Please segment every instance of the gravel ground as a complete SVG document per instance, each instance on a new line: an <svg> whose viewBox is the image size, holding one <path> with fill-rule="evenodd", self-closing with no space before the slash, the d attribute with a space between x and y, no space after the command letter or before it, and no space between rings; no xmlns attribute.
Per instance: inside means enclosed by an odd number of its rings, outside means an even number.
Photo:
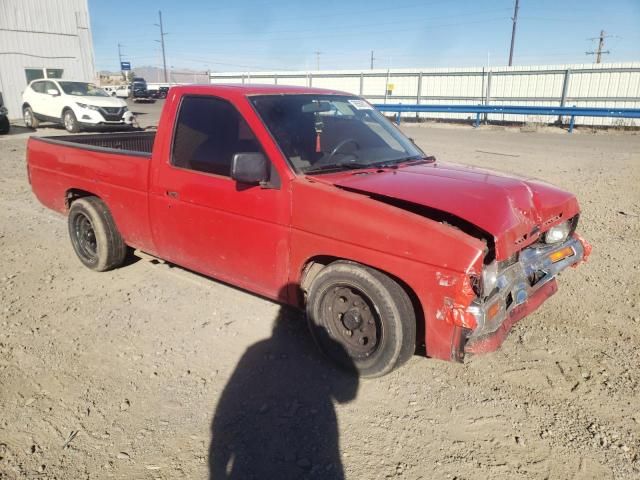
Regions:
<svg viewBox="0 0 640 480"><path fill-rule="evenodd" d="M208 475L211 437L221 423L234 426L234 435L225 442L268 461L273 473L264 478L433 479L640 479L640 400L639 391L640 295L638 240L640 236L640 134L568 134L555 129L522 134L518 129L432 125L402 127L427 151L442 159L542 178L576 193L584 207L580 230L595 248L589 262L562 275L559 291L539 311L517 324L499 351L457 364L415 357L401 369L381 379L358 381L338 373L317 356L298 314L269 301L167 264L141 260L113 272L97 274L83 268L72 252L63 218L41 207L31 193L25 174L25 133L18 128L0 142L0 479L43 479L126 478L147 479L204 478ZM139 107L141 124L153 124L160 104ZM211 446L213 459L227 451ZM58 134L61 130L41 129L39 134Z"/></svg>

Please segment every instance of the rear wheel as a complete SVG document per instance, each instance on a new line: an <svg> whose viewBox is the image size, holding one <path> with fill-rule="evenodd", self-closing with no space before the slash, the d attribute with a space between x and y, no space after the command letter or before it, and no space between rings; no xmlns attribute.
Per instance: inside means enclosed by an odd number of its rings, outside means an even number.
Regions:
<svg viewBox="0 0 640 480"><path fill-rule="evenodd" d="M68 226L71 242L75 252L82 263L89 268L96 271L106 271L121 266L124 262L127 252L127 248L120 234L106 205L96 197L84 197L73 202L69 211Z"/></svg>
<svg viewBox="0 0 640 480"><path fill-rule="evenodd" d="M35 116L31 107L26 105L23 110L23 117L24 123L27 128L36 129L39 127L39 120Z"/></svg>
<svg viewBox="0 0 640 480"><path fill-rule="evenodd" d="M318 273L309 290L307 305L307 319L314 339L324 354L348 369L355 370L363 377L375 377L384 375L406 362L415 351L416 324L415 314L409 296L393 279L374 269L353 263L340 261L331 264Z"/></svg>
<svg viewBox="0 0 640 480"><path fill-rule="evenodd" d="M78 122L74 113L72 110L68 109L63 114L63 123L66 130L71 133L76 133L80 130Z"/></svg>

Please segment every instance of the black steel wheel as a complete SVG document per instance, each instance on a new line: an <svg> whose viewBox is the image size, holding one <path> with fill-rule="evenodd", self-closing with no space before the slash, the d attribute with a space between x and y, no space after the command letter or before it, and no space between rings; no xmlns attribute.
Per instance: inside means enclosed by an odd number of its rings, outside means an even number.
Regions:
<svg viewBox="0 0 640 480"><path fill-rule="evenodd" d="M126 257L127 247L120 234L106 205L96 197L85 197L74 201L69 211L68 222L69 233L72 245L76 254L82 263L89 268L96 271L106 271L122 265Z"/></svg>
<svg viewBox="0 0 640 480"><path fill-rule="evenodd" d="M365 358L372 354L378 346L383 334L382 324L378 313L368 296L358 289L348 284L337 284L334 288L326 290L320 300L320 313L329 325L330 331L337 340L345 347L352 358Z"/></svg>
<svg viewBox="0 0 640 480"><path fill-rule="evenodd" d="M94 228L88 216L81 212L73 217L73 236L76 240L78 248L77 253L86 262L93 262L97 261L97 242Z"/></svg>
<svg viewBox="0 0 640 480"><path fill-rule="evenodd" d="M308 323L313 337L323 353L344 367L356 370L362 377L375 377L384 375L406 362L415 351L416 323L414 310L408 295L393 279L374 269L351 262L339 261L329 265L319 272L309 289L306 306Z"/></svg>

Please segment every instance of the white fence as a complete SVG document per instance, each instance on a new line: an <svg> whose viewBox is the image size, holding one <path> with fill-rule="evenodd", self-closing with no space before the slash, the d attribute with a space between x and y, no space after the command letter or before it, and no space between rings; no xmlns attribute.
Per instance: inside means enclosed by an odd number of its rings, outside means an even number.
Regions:
<svg viewBox="0 0 640 480"><path fill-rule="evenodd" d="M210 83L257 83L310 86L344 91L362 96L373 103L507 105L557 106L640 108L640 62L538 66L456 68L328 71L290 72L292 71L211 73ZM638 120L585 117L576 117L576 124L591 125L638 125ZM551 116L523 116L490 114L489 120L548 123L555 121ZM420 113L420 117L466 119L474 116L470 114Z"/></svg>

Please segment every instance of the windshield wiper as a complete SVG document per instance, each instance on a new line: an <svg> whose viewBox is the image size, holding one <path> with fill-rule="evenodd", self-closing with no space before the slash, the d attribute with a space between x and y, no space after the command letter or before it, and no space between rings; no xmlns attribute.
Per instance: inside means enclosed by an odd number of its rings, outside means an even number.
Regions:
<svg viewBox="0 0 640 480"><path fill-rule="evenodd" d="M318 166L304 171L305 174L322 172L348 170L363 169L373 169L390 168L394 169L398 168L401 163L408 163L412 164L417 163L430 163L435 161L435 157L431 156L415 155L417 156L404 157L402 158L371 163L355 162L350 162L330 164Z"/></svg>
<svg viewBox="0 0 640 480"><path fill-rule="evenodd" d="M415 156L405 157L392 160L388 160L371 164L372 168L398 168L399 164L406 163L412 163L410 164L426 162L426 163L430 163L435 161L435 157L431 156L421 155L417 155Z"/></svg>
<svg viewBox="0 0 640 480"><path fill-rule="evenodd" d="M335 170L335 171L346 170L364 169L371 168L376 168L374 165L365 163L355 162L350 162L348 163L340 163L323 165L308 169L303 172L306 174L310 173L325 172Z"/></svg>

